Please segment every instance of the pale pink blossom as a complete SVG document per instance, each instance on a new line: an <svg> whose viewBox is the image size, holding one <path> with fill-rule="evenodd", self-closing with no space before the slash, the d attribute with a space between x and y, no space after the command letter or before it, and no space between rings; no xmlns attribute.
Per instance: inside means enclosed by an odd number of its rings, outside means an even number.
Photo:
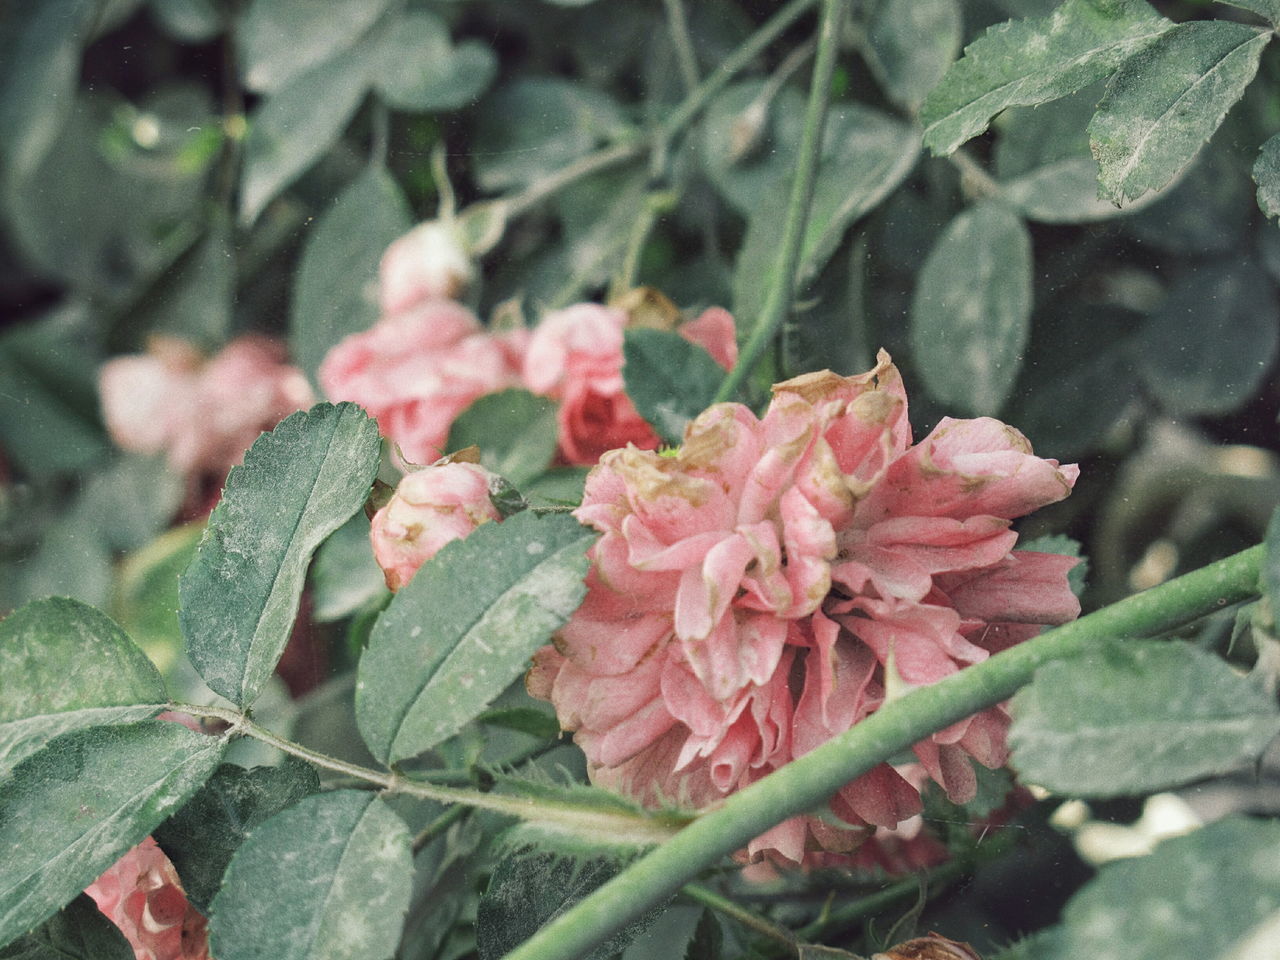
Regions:
<svg viewBox="0 0 1280 960"><path fill-rule="evenodd" d="M1073 559L1014 550L1013 518L1068 495L1079 471L1034 456L1022 435L995 420L945 421L913 447L902 380L883 351L874 370L852 378L821 372L779 384L762 419L738 404L716 404L689 424L681 448L668 456L631 447L606 453L589 476L578 518L599 531L584 602L550 646L538 652L527 682L532 694L550 700L587 757L591 779L647 803L707 806L854 726L884 703L890 686L929 684L1079 611L1065 579ZM792 863L848 863L875 828L892 829L920 811L919 789L884 763L841 789L830 801L831 817L794 817L753 841L746 852ZM916 744L919 763L959 803L974 796L973 759L992 768L1005 762L1007 714L995 706Z"/></svg>
<svg viewBox="0 0 1280 960"><path fill-rule="evenodd" d="M233 340L209 360L190 344L175 337L153 337L145 354L116 357L104 364L100 374L100 391L104 418L112 438L124 450L146 453L165 453L171 468L194 481L204 478L220 483L262 432L271 429L288 414L311 405L314 399L303 373L287 364L284 345L265 336L247 335Z"/></svg>
<svg viewBox="0 0 1280 960"><path fill-rule="evenodd" d="M209 960L206 920L188 901L176 871L168 858L151 837L147 837L110 867L85 891L95 902L99 909L123 934L133 949L137 960Z"/></svg>
<svg viewBox="0 0 1280 960"><path fill-rule="evenodd" d="M430 466L409 473L400 482L391 500L376 512L370 527L374 556L382 569L388 587L394 592L409 583L419 568L447 543L465 537L481 524L501 517L489 495L490 483L495 477L480 465L463 462L449 462Z"/></svg>
<svg viewBox="0 0 1280 960"><path fill-rule="evenodd" d="M329 351L319 371L319 380L327 396L334 401L354 401L376 418L383 435L398 444L404 456L413 463L432 463L443 454L450 427L457 416L482 395L519 385L519 371L529 333L522 328L495 334L484 330L473 313L461 304L446 300L430 300L403 312L381 318L371 329L347 337Z"/></svg>
<svg viewBox="0 0 1280 960"><path fill-rule="evenodd" d="M379 299L383 315L392 315L411 309L429 301L457 298L471 282L474 271L454 225L444 221L435 220L422 223L393 242L384 252L379 269Z"/></svg>
<svg viewBox="0 0 1280 960"><path fill-rule="evenodd" d="M623 342L629 314L624 309L583 302L546 315L533 332L523 366L524 383L531 391L557 399L560 454L567 464L593 465L603 452L632 444L643 449L655 449L660 439L639 414L623 389ZM735 327L731 314L720 308L711 308L694 320L677 327L677 333L706 349L718 363L729 369L737 355Z"/></svg>

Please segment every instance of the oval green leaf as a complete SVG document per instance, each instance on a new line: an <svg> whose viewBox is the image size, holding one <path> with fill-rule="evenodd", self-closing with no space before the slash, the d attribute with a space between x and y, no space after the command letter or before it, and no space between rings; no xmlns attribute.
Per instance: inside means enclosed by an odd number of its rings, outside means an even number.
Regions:
<svg viewBox="0 0 1280 960"><path fill-rule="evenodd" d="M921 112L925 145L936 155L947 155L969 139L983 132L993 116L1011 106L1040 104L1067 95L1103 77L1174 25L1155 12L1145 0L1068 0L1050 16L996 24L965 49L964 56L952 66L924 102Z"/></svg>
<svg viewBox="0 0 1280 960"><path fill-rule="evenodd" d="M66 733L23 761L0 785L0 943L6 943L32 928L73 899L120 856L143 839L192 796L216 768L227 744L223 739L196 734L177 723L147 719L136 724L89 728Z"/></svg>
<svg viewBox="0 0 1280 960"><path fill-rule="evenodd" d="M672 444L680 444L686 424L710 405L726 373L704 348L673 332L654 329L637 328L625 331L623 376L627 395L643 418L650 423L665 441Z"/></svg>
<svg viewBox="0 0 1280 960"><path fill-rule="evenodd" d="M1032 301L1031 279L1032 263L1031 241L1023 222L1004 205L990 202L968 209L953 220L931 251L917 279L910 315L910 339L913 357L931 395L955 409L972 416L995 415L1009 395L1018 376L1028 336Z"/></svg>
<svg viewBox="0 0 1280 960"><path fill-rule="evenodd" d="M575 610L585 594L583 579L589 566L585 553L597 535L564 513L540 517L527 510L500 523L484 524L463 540L452 542L420 569L377 620L357 673L356 716L360 730L373 755L387 765L416 755L443 741L484 711L503 689L526 668L528 659Z"/></svg>
<svg viewBox="0 0 1280 960"><path fill-rule="evenodd" d="M1280 217L1280 133L1271 137L1263 144L1252 171L1253 178L1257 186L1257 199L1259 207L1268 218Z"/></svg>
<svg viewBox="0 0 1280 960"><path fill-rule="evenodd" d="M958 0L881 0L874 8L868 28L865 49L869 66L892 100L909 110L915 110L950 67L960 47L962 22Z"/></svg>
<svg viewBox="0 0 1280 960"><path fill-rule="evenodd" d="M252 91L275 93L317 64L331 59L354 46L391 4L393 0L327 0L319 6L314 0L252 0L238 23L236 47L245 84Z"/></svg>
<svg viewBox="0 0 1280 960"><path fill-rule="evenodd" d="M482 465L519 487L546 471L555 455L558 434L556 402L521 389L509 389L480 397L458 416L451 427L447 443L447 450L456 451L472 445L479 447Z"/></svg>
<svg viewBox="0 0 1280 960"><path fill-rule="evenodd" d="M1233 258L1187 271L1173 284L1162 306L1145 321L1137 337L1137 367L1144 383L1170 413L1183 415L1222 414L1237 410L1260 388L1280 347L1280 312L1271 281L1261 269L1250 262Z"/></svg>
<svg viewBox="0 0 1280 960"><path fill-rule="evenodd" d="M387 246L410 228L413 217L395 179L381 166L371 166L347 186L331 208L322 215L305 241L292 295L289 339L291 356L313 378L328 351L347 335L364 331L378 318L378 304L370 292L377 280L379 262Z"/></svg>
<svg viewBox="0 0 1280 960"><path fill-rule="evenodd" d="M210 953L221 960L385 960L395 953L413 882L409 832L403 821L378 797L365 791L343 790L314 795L280 812L255 829L233 857L210 913Z"/></svg>
<svg viewBox="0 0 1280 960"><path fill-rule="evenodd" d="M496 58L490 49L478 41L468 40L454 46L447 28L439 17L424 11L411 11L388 21L371 53L370 76L381 98L394 109L413 111L437 111L461 108L474 101L491 82L496 71Z"/></svg>
<svg viewBox="0 0 1280 960"><path fill-rule="evenodd" d="M1280 823L1232 817L1206 826L1189 835L1165 841L1149 856L1121 860L1108 865L1069 902L1062 925L1036 960L1258 960L1275 955L1268 949L1243 955L1238 950L1258 928L1273 919L1280 906Z"/></svg>
<svg viewBox="0 0 1280 960"><path fill-rule="evenodd" d="M178 872L188 899L199 909L207 912L233 854L253 830L275 814L319 790L319 780L314 767L295 757L287 756L279 766L262 766L248 769L232 764L222 764L184 807L155 831L155 838Z"/></svg>
<svg viewBox="0 0 1280 960"><path fill-rule="evenodd" d="M147 657L112 620L91 607L69 598L50 598L29 603L0 623L0 776L58 735L83 727L138 721L158 713L168 701L162 677Z"/></svg>
<svg viewBox="0 0 1280 960"><path fill-rule="evenodd" d="M295 413L253 444L241 465L232 469L222 498L212 515L195 557L180 581L180 620L192 663L213 690L242 707L250 705L272 673L288 639L312 552L364 503L379 463L380 440L376 425L357 405L346 403L337 405L321 404L306 412Z"/></svg>
<svg viewBox="0 0 1280 960"><path fill-rule="evenodd" d="M1226 20L1184 22L1162 36L1123 65L1113 77L1089 127L1092 150L1099 163L1100 193L1118 204L1168 185L1193 159L1255 76L1261 54L1272 34Z"/></svg>
<svg viewBox="0 0 1280 960"><path fill-rule="evenodd" d="M1016 695L1011 706L1014 718L1009 736L1014 765L1022 779L1072 797L1110 797L1158 790L1227 771L1257 757L1280 730L1280 710L1270 695L1215 656L1184 643L1112 640L1098 645L1088 655L1048 664L1037 671L1033 682Z"/></svg>

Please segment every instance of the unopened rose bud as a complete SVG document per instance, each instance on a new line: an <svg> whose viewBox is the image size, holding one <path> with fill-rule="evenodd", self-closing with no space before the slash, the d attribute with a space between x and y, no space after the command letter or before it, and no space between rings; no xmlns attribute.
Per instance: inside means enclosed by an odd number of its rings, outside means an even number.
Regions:
<svg viewBox="0 0 1280 960"><path fill-rule="evenodd" d="M473 277L473 268L456 229L451 223L436 220L422 223L392 243L384 253L380 266L380 304L384 314L391 315L413 308L426 301L440 299L455 299L466 289Z"/></svg>
<svg viewBox="0 0 1280 960"><path fill-rule="evenodd" d="M928 936L909 940L892 947L882 953L875 953L870 960L983 960L969 944L952 940L931 932Z"/></svg>
<svg viewBox="0 0 1280 960"><path fill-rule="evenodd" d="M392 499L374 515L371 527L373 551L390 589L395 592L411 581L419 568L448 542L465 537L484 522L501 518L489 495L492 474L479 465L463 462L449 462L430 466L407 475L401 480Z"/></svg>

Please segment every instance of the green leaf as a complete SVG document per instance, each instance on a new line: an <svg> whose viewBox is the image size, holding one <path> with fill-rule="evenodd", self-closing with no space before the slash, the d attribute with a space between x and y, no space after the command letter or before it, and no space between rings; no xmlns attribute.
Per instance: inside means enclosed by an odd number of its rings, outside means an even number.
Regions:
<svg viewBox="0 0 1280 960"><path fill-rule="evenodd" d="M387 246L411 227L413 217L395 179L381 166L370 166L345 189L331 208L322 215L304 243L294 286L290 315L290 350L294 360L313 378L328 351L345 336L365 330L378 318L378 304L371 292L377 281L379 262Z"/></svg>
<svg viewBox="0 0 1280 960"><path fill-rule="evenodd" d="M35 322L14 327L0 335L0 444L14 463L36 478L74 470L105 458L107 451L106 438L97 417L97 360L84 341L94 321L86 311L73 307L58 310Z"/></svg>
<svg viewBox="0 0 1280 960"><path fill-rule="evenodd" d="M25 760L0 783L0 944L26 932L74 898L118 858L153 831L200 787L218 765L226 740L194 733L177 723L147 719L131 725L86 728L65 734Z"/></svg>
<svg viewBox="0 0 1280 960"><path fill-rule="evenodd" d="M560 733L559 723L553 712L533 707L510 707L488 710L478 715L477 720L484 724L526 734L541 739L550 741L556 739Z"/></svg>
<svg viewBox="0 0 1280 960"><path fill-rule="evenodd" d="M1229 770L1257 757L1280 730L1280 713L1273 698L1214 655L1180 642L1111 640L1092 648L1089 654L1045 665L1036 672L1033 682L1015 696L1012 705L1014 720L1009 735L1014 765L1022 779L1068 796L1107 797L1159 790Z"/></svg>
<svg viewBox="0 0 1280 960"><path fill-rule="evenodd" d="M480 448L482 465L520 487L548 469L555 454L558 434L556 402L520 389L509 389L479 397L452 423L446 449L455 451L474 445Z"/></svg>
<svg viewBox="0 0 1280 960"><path fill-rule="evenodd" d="M131 326L139 331L171 333L212 350L224 344L229 337L236 283L236 265L229 216L216 214L201 239L186 252L147 294L139 308L131 318Z"/></svg>
<svg viewBox="0 0 1280 960"><path fill-rule="evenodd" d="M623 376L627 394L642 417L652 425L666 442L675 445L681 442L686 424L710 405L726 373L705 349L670 331L640 328L625 330Z"/></svg>
<svg viewBox="0 0 1280 960"><path fill-rule="evenodd" d="M490 49L478 41L470 40L454 46L444 22L438 17L424 11L411 11L397 18L390 18L373 53L370 76L381 98L392 108L410 111L436 111L458 109L476 100L491 82L496 72L496 58Z"/></svg>
<svg viewBox="0 0 1280 960"><path fill-rule="evenodd" d="M1069 94L1103 77L1174 25L1156 13L1144 0L1067 0L1051 16L997 24L965 49L964 56L952 66L924 102L921 112L925 145L936 155L947 155L969 139L983 132L994 115L1011 106L1040 104Z"/></svg>
<svg viewBox="0 0 1280 960"><path fill-rule="evenodd" d="M93 900L86 895L81 895L30 933L0 951L0 960L134 960L135 954L132 947L121 932L97 907Z"/></svg>
<svg viewBox="0 0 1280 960"><path fill-rule="evenodd" d="M800 139L804 112L804 97L799 91L789 86L783 88L766 101L759 100L769 90L766 80L750 80L731 85L711 102L702 125L703 137L699 153L708 177L724 199L746 217L757 209L761 197L785 191ZM758 116L761 103L766 107L763 117ZM743 144L752 141L753 147L745 150Z"/></svg>
<svg viewBox="0 0 1280 960"><path fill-rule="evenodd" d="M1270 218L1280 217L1280 134L1271 137L1263 144L1251 174L1257 186L1257 202L1264 215Z"/></svg>
<svg viewBox="0 0 1280 960"><path fill-rule="evenodd" d="M604 141L616 139L630 131L617 104L605 94L586 85L552 77L523 77L497 89L480 104L472 152L477 182L483 191L492 192L520 186L558 171Z"/></svg>
<svg viewBox="0 0 1280 960"><path fill-rule="evenodd" d="M251 225L269 202L303 173L335 143L363 100L368 86L362 60L364 50L352 50L310 68L270 95L252 114L244 147L244 160L240 191L239 219L244 226Z"/></svg>
<svg viewBox="0 0 1280 960"><path fill-rule="evenodd" d="M1022 221L1006 207L990 201L971 208L955 218L932 249L918 277L910 311L910 338L913 359L932 397L969 416L995 415L1008 397L1017 378L1029 332L1032 259L1030 238Z"/></svg>
<svg viewBox="0 0 1280 960"><path fill-rule="evenodd" d="M1137 368L1145 384L1169 412L1176 414L1224 414L1240 408L1260 388L1280 346L1280 316L1272 284L1264 272L1250 261L1231 258L1190 270L1173 283L1162 306L1142 325L1137 342Z"/></svg>
<svg viewBox="0 0 1280 960"><path fill-rule="evenodd" d="M272 673L289 637L311 554L365 501L379 462L380 441L376 425L357 405L346 403L337 405L319 404L310 411L295 413L253 444L241 465L231 470L222 499L213 512L196 556L180 581L180 620L192 663L212 689L243 708L250 705Z"/></svg>
<svg viewBox="0 0 1280 960"><path fill-rule="evenodd" d="M1264 538L1265 550L1265 558L1260 570L1259 589L1270 608L1269 613L1274 624L1280 613L1280 507L1272 513Z"/></svg>
<svg viewBox="0 0 1280 960"><path fill-rule="evenodd" d="M915 110L944 75L959 50L961 41L961 16L958 0L881 0L875 5L867 31L867 63L892 100L909 110Z"/></svg>
<svg viewBox="0 0 1280 960"><path fill-rule="evenodd" d="M596 535L565 514L538 517L530 510L498 523L483 524L463 540L452 542L426 564L380 616L358 670L356 716L360 730L376 759L389 764L416 755L448 738L485 709L526 666L529 658L576 609L585 593L586 552Z"/></svg>
<svg viewBox="0 0 1280 960"><path fill-rule="evenodd" d="M1107 865L1068 903L1058 935L1047 942L1048 952L1034 954L1037 960L1247 960L1234 949L1280 908L1280 823L1234 817L1208 825L1186 836L1166 840L1149 856L1118 860ZM1251 956L1262 960L1263 952Z"/></svg>
<svg viewBox="0 0 1280 960"><path fill-rule="evenodd" d="M526 940L547 922L563 913L620 872L625 864L616 859L581 860L526 849L512 853L498 863L490 877L489 885L480 901L477 919L477 946L481 960L497 960ZM629 924L581 959L586 960L607 960L620 952L655 921L662 908L657 908Z"/></svg>
<svg viewBox="0 0 1280 960"><path fill-rule="evenodd" d="M126 557L120 566L112 598L111 611L113 616L163 673L178 659L182 637L178 619L179 597L179 578L194 556L198 542L203 533L203 523L191 523L170 530Z"/></svg>
<svg viewBox="0 0 1280 960"><path fill-rule="evenodd" d="M373 556L370 538L370 521L362 511L356 513L318 548L312 569L313 603L312 618L318 622L331 622L350 616L388 593L383 574Z"/></svg>
<svg viewBox="0 0 1280 960"><path fill-rule="evenodd" d="M313 795L286 809L256 827L231 860L221 889L213 902L210 919L210 953L221 960L372 960L391 957L396 949L412 886L410 839L405 823L377 796L366 791L343 790Z"/></svg>
<svg viewBox="0 0 1280 960"><path fill-rule="evenodd" d="M287 757L278 767L259 766L248 770L233 764L222 764L185 806L155 831L154 837L177 870L188 898L198 909L207 913L231 858L252 831L277 813L319 790L319 778L311 765L295 757Z"/></svg>
<svg viewBox="0 0 1280 960"><path fill-rule="evenodd" d="M797 268L797 283L802 287L812 281L834 253L849 227L885 199L913 170L919 151L919 131L868 108L847 105L833 107L829 114L811 208ZM734 310L745 317L758 312L776 269L779 224L783 222L789 201L789 169L753 198L747 234L734 267Z"/></svg>
<svg viewBox="0 0 1280 960"><path fill-rule="evenodd" d="M1256 13L1276 26L1280 26L1280 2L1276 0L1222 0L1224 3Z"/></svg>
<svg viewBox="0 0 1280 960"><path fill-rule="evenodd" d="M168 32L180 41L193 44L206 43L224 31L223 11L211 0L150 0L150 9Z"/></svg>
<svg viewBox="0 0 1280 960"><path fill-rule="evenodd" d="M1261 53L1272 34L1239 24L1216 20L1182 23L1127 61L1113 77L1089 127L1092 149L1099 163L1100 194L1118 204L1169 184L1194 158L1201 146L1209 139L1256 73Z"/></svg>
<svg viewBox="0 0 1280 960"><path fill-rule="evenodd" d="M275 93L293 84L316 65L335 60L352 48L392 4L392 0L253 0L243 15L236 31L242 73L246 87L257 92Z"/></svg>
<svg viewBox="0 0 1280 960"><path fill-rule="evenodd" d="M54 142L72 104L79 77L81 47L86 44L100 5L96 0L47 0L25 8L21 16L16 9L8 11L13 19L12 33L0 53L0 128L6 132L0 142L0 186L5 193L11 184L33 172Z"/></svg>
<svg viewBox="0 0 1280 960"><path fill-rule="evenodd" d="M0 775L62 733L84 727L141 720L159 712L168 701L163 681L151 662L109 618L85 604L63 598L50 598L31 602L0 621Z"/></svg>

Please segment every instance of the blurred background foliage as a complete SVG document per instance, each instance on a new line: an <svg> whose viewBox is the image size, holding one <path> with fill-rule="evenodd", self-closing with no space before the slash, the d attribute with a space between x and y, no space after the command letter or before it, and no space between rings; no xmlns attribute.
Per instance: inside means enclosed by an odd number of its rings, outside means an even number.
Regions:
<svg viewBox="0 0 1280 960"><path fill-rule="evenodd" d="M383 249L417 221L456 211L482 269L470 299L480 315L536 319L543 310L647 284L685 307L726 305L748 329L768 284L801 124L815 22L804 0L672 0L0 0L0 611L45 594L69 594L113 612L165 667L173 661L176 580L200 528L172 525L183 491L161 461L113 451L98 410L96 371L107 356L141 350L152 333L177 334L211 351L243 331L282 337L311 378L328 347L376 319L375 272ZM1259 541L1280 490L1277 452L1280 232L1250 175L1260 146L1280 128L1280 50L1265 49L1257 76L1210 141L1168 187L1118 207L1100 198L1086 125L1104 91L1100 83L1045 105L1007 109L988 132L943 159L921 149L920 104L962 49L992 23L1051 12L1054 0L861 0L845 29L795 307L755 386L818 367L857 373L885 346L905 372L919 435L941 416L999 416L1026 432L1039 454L1082 463L1075 495L1026 524L1024 536L1067 530L1090 557L1087 609ZM995 942L1045 923L1089 868L1058 839L1013 865L1001 860L941 908L965 919L951 931ZM705 103L696 91L781 9L797 14ZM1262 22L1244 9L1196 2L1155 3L1168 18ZM311 700L262 708L299 725L337 694L323 688ZM378 593L376 574L347 584L355 599L337 603L335 621ZM323 624L342 666L346 628ZM1141 806L1119 802L1103 813L1134 821ZM1229 623L1207 630L1206 645L1227 646ZM458 913L470 902L455 894L441 902ZM461 855L450 847L437 878Z"/></svg>

